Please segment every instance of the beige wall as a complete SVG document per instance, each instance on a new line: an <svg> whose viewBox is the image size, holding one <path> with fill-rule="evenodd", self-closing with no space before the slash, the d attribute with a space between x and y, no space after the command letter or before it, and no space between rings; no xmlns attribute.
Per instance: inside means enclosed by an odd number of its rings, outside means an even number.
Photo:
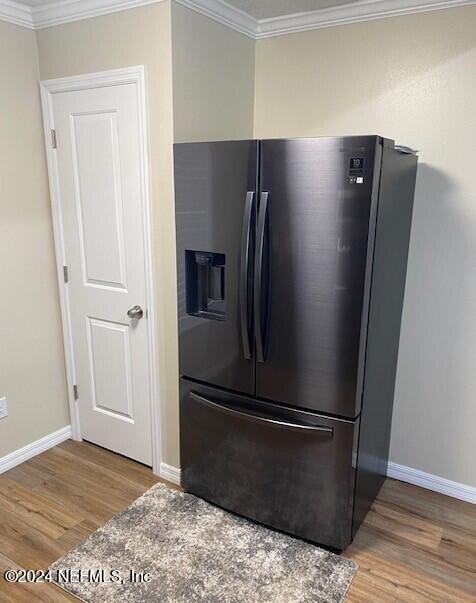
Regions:
<svg viewBox="0 0 476 603"><path fill-rule="evenodd" d="M8 397L9 417L0 420L0 457L69 424L62 343L61 327L47 180L44 153L38 81L39 73L35 34L31 30L0 22L0 183L0 397Z"/></svg>
<svg viewBox="0 0 476 603"><path fill-rule="evenodd" d="M475 429L476 425L476 186L474 165L476 156L476 7L472 6L313 31L258 41L256 49L256 72L255 137L283 137L378 133L421 150L417 183L400 346L391 446L392 461L476 487Z"/></svg>
<svg viewBox="0 0 476 603"><path fill-rule="evenodd" d="M160 376L160 387L163 404L162 423L164 428L162 434L163 461L174 466L179 465L178 436L178 383L176 319L175 222L174 216L172 150L173 131L171 33L171 9L169 0L144 7L40 30L37 33L41 79L47 79L136 65L145 65L146 69L149 123L149 137L155 271L157 306Z"/></svg>
<svg viewBox="0 0 476 603"><path fill-rule="evenodd" d="M249 138L253 136L254 92L254 40L222 25L179 4L172 3L174 119L174 134L176 142Z"/></svg>

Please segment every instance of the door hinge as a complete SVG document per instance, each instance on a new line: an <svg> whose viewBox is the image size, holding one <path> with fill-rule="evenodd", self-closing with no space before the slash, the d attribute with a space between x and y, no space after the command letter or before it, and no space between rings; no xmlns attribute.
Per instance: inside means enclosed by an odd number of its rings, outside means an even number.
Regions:
<svg viewBox="0 0 476 603"><path fill-rule="evenodd" d="M64 283L68 283L69 281L69 275L68 266L63 266L63 271Z"/></svg>
<svg viewBox="0 0 476 603"><path fill-rule="evenodd" d="M78 386L77 385L73 385L73 391L74 399L77 400L79 399L78 388Z"/></svg>
<svg viewBox="0 0 476 603"><path fill-rule="evenodd" d="M56 149L57 147L57 138L56 131L55 129L51 129L51 144L53 149Z"/></svg>

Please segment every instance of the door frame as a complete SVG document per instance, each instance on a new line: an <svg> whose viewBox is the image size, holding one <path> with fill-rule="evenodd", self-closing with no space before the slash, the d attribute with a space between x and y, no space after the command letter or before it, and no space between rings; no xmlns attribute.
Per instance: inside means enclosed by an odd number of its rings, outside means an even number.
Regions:
<svg viewBox="0 0 476 603"><path fill-rule="evenodd" d="M155 474L159 476L162 456L161 419L161 406L159 382L158 345L152 247L152 234L151 230L152 216L150 196L148 139L148 128L146 100L145 69L143 65L40 81L40 88L43 118L44 135L50 194L56 263L63 333L69 408L70 412L72 437L78 441L82 440L78 403L74 395L75 374L73 337L72 332L69 289L64 280L64 266L67 265L66 259L62 218L57 157L52 140L52 131L54 127L53 96L59 93L92 89L125 84L135 84L139 110L139 141L141 170L142 214L144 229L144 245L146 288L149 359L149 378L152 446L152 469Z"/></svg>

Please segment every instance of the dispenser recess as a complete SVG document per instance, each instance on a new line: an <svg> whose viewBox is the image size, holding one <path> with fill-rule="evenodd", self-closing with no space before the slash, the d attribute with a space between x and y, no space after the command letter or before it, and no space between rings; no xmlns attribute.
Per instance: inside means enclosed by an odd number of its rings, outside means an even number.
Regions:
<svg viewBox="0 0 476 603"><path fill-rule="evenodd" d="M210 252L206 251L185 250L186 278L186 306L188 314L214 320L224 320L226 316L225 305L225 255L221 253Z"/></svg>

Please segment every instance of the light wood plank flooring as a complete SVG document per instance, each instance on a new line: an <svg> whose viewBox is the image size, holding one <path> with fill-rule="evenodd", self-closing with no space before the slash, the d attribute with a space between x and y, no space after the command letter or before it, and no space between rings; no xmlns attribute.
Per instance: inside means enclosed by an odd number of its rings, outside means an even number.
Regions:
<svg viewBox="0 0 476 603"><path fill-rule="evenodd" d="M44 569L158 481L149 468L89 444L68 441L0 475L0 601L20 603L78 601L52 584L8 585L3 579L3 571L12 568ZM344 554L358 562L360 568L345 599L350 603L422 602L433 601L445 603L476 602L476 506L389 479L385 484L377 500L353 543Z"/></svg>

